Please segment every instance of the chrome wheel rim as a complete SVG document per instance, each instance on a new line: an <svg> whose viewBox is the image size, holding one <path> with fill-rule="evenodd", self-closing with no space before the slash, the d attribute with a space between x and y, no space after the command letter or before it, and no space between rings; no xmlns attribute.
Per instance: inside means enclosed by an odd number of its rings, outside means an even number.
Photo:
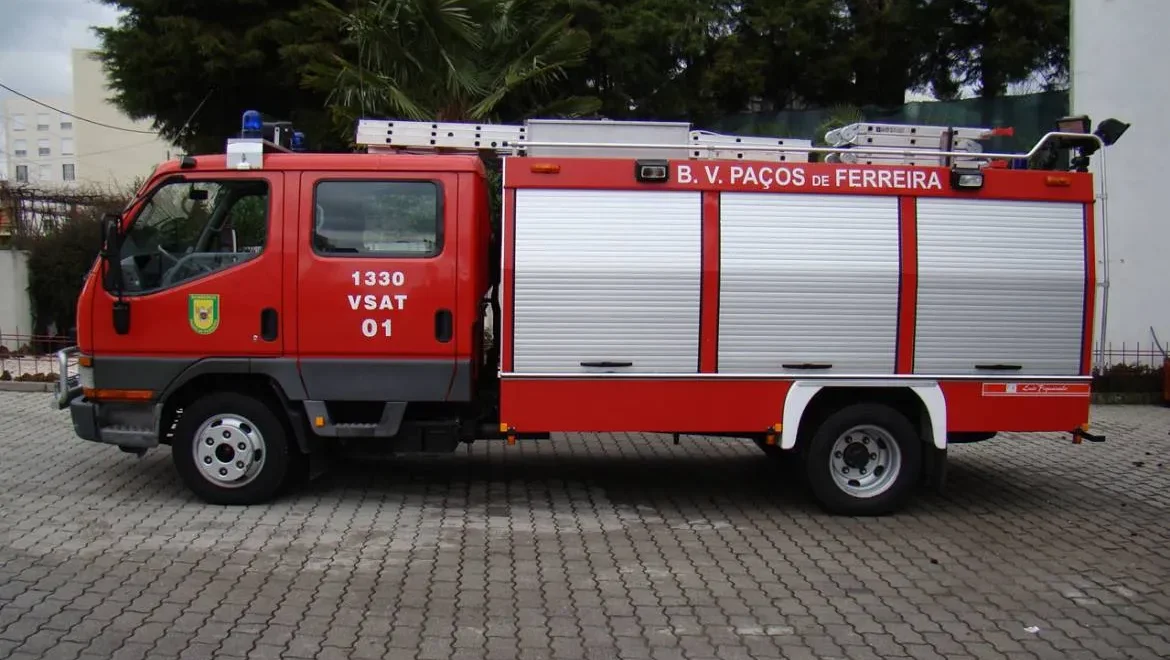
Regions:
<svg viewBox="0 0 1170 660"><path fill-rule="evenodd" d="M193 452L197 467L204 478L217 486L229 488L238 488L253 482L263 467L266 457L264 438L255 425L245 417L234 414L220 414L207 419L196 431Z"/></svg>
<svg viewBox="0 0 1170 660"><path fill-rule="evenodd" d="M897 443L888 431L873 425L858 425L842 433L834 442L830 455L830 468L834 481L838 488L852 496L860 498L872 498L888 490L896 480L901 470L902 454Z"/></svg>

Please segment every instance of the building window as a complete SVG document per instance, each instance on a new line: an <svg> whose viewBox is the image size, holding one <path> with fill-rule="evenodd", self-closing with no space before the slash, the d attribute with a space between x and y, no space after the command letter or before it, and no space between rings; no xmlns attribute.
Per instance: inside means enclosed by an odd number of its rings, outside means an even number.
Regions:
<svg viewBox="0 0 1170 660"><path fill-rule="evenodd" d="M42 181L46 181L51 180L52 176L52 170L50 165L46 164L39 165L38 180Z"/></svg>
<svg viewBox="0 0 1170 660"><path fill-rule="evenodd" d="M64 181L75 181L75 164L62 164L62 177Z"/></svg>
<svg viewBox="0 0 1170 660"><path fill-rule="evenodd" d="M74 155L74 142L72 138L61 138L61 148L60 155Z"/></svg>
<svg viewBox="0 0 1170 660"><path fill-rule="evenodd" d="M50 147L48 139L38 139L38 155L43 157L44 156L49 156L51 153Z"/></svg>
<svg viewBox="0 0 1170 660"><path fill-rule="evenodd" d="M12 129L15 131L21 131L25 130L26 126L25 121L25 116L22 114L12 114Z"/></svg>
<svg viewBox="0 0 1170 660"><path fill-rule="evenodd" d="M27 183L29 180L28 165L16 165L16 182Z"/></svg>
<svg viewBox="0 0 1170 660"><path fill-rule="evenodd" d="M13 141L13 152L15 157L27 157L27 141L23 139L17 139Z"/></svg>
<svg viewBox="0 0 1170 660"><path fill-rule="evenodd" d="M60 130L71 130L73 126L72 119L69 115L61 114L60 117Z"/></svg>
<svg viewBox="0 0 1170 660"><path fill-rule="evenodd" d="M37 131L45 131L49 130L49 115L46 113L37 113Z"/></svg>
<svg viewBox="0 0 1170 660"><path fill-rule="evenodd" d="M437 184L424 181L339 181L321 181L316 187L315 207L316 212L312 238L314 250L320 254L343 256L393 257L429 257L440 253L442 245L440 190Z"/></svg>

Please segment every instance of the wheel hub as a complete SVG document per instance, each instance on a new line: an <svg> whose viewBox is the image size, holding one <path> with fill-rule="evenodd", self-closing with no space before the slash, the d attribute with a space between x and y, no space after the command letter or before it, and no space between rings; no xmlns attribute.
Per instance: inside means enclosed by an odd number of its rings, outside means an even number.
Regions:
<svg viewBox="0 0 1170 660"><path fill-rule="evenodd" d="M834 443L830 457L830 466L832 477L839 489L853 496L866 498L877 496L891 487L900 472L901 452L894 438L885 429L870 425L862 425L850 429L840 435Z"/></svg>
<svg viewBox="0 0 1170 660"><path fill-rule="evenodd" d="M204 422L196 432L194 450L196 462L202 476L217 485L229 487L239 487L251 482L260 471L265 459L265 447L263 437L253 424L244 417L229 414L215 416Z"/></svg>
<svg viewBox="0 0 1170 660"><path fill-rule="evenodd" d="M867 448L861 442L851 442L843 452L843 460L847 466L858 469L866 467L870 460L870 454Z"/></svg>

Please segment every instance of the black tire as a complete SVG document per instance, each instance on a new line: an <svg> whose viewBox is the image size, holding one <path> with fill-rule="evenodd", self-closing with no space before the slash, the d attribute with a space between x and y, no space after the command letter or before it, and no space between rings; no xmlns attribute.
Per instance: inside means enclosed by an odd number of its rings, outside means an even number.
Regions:
<svg viewBox="0 0 1170 660"><path fill-rule="evenodd" d="M296 461L287 426L268 403L251 395L233 392L218 392L199 398L185 409L177 427L172 448L172 457L179 475L189 489L205 502L223 505L245 505L262 503L275 497L288 480ZM196 456L195 445L211 439L226 445L231 443L220 441L220 437L228 438L228 434L236 434L249 445L258 437L263 439L260 453L249 449L246 455L250 460L245 465L259 464L257 469L243 485L225 485L206 475ZM203 461L208 465L222 466L225 472L242 463L220 462L225 457L217 444ZM213 427L198 437L197 433L204 423L216 416L231 416L230 424Z"/></svg>
<svg viewBox="0 0 1170 660"><path fill-rule="evenodd" d="M890 514L899 509L916 486L921 476L922 454L922 440L911 423L900 412L884 404L864 403L847 406L829 415L810 437L805 453L805 471L809 486L818 503L830 513L853 516L873 516ZM854 427L870 427L885 434L889 439L872 434L853 435L878 445L885 445L891 438L896 445L898 458L897 472L887 479L884 490L876 486L871 493L853 492L835 480L833 462L834 444ZM874 461L860 467L854 466L850 470L867 469L871 479L877 473L879 461L867 458L881 455L876 452L872 454L859 443L849 443L850 450L867 453L867 457L860 459ZM884 474L890 467L883 465L879 467ZM891 449L882 449L888 455Z"/></svg>

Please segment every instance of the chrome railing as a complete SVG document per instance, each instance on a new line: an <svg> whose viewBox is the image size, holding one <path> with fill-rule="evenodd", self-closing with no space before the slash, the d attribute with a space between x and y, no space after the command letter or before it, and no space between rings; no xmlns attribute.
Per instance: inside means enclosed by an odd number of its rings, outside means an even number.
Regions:
<svg viewBox="0 0 1170 660"><path fill-rule="evenodd" d="M72 346L56 352L58 380L55 384L54 403L58 409L65 409L72 400L81 394L82 388L79 374L69 375L69 369L70 357L77 354L80 349L76 346Z"/></svg>

